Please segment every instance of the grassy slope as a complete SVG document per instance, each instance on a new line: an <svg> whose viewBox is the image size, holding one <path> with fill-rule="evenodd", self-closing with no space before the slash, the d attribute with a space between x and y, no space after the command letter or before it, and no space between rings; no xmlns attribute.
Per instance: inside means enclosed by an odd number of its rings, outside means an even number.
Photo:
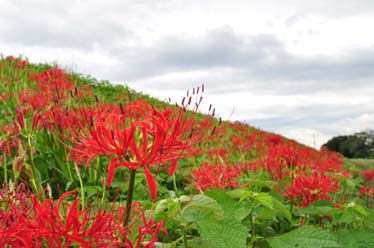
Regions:
<svg viewBox="0 0 374 248"><path fill-rule="evenodd" d="M348 160L354 163L358 166L362 167L364 169L374 169L374 159L350 159Z"/></svg>

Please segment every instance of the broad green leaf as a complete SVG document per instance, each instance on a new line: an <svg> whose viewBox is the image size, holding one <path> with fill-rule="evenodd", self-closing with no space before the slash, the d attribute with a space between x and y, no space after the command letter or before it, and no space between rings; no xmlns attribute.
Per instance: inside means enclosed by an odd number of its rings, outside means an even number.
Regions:
<svg viewBox="0 0 374 248"><path fill-rule="evenodd" d="M254 193L254 199L256 200L263 205L271 209L273 208L273 197L271 196L267 193Z"/></svg>
<svg viewBox="0 0 374 248"><path fill-rule="evenodd" d="M270 209L267 207L263 206L259 206L259 207L254 208L254 213L256 217L256 219L269 220L270 220L276 217L276 211L274 209Z"/></svg>
<svg viewBox="0 0 374 248"><path fill-rule="evenodd" d="M154 212L154 217L156 221L159 221L164 219L174 214L178 211L180 210L180 206L179 202L175 201L174 199L168 198L169 199L164 199L159 201L156 206Z"/></svg>
<svg viewBox="0 0 374 248"><path fill-rule="evenodd" d="M230 197L235 198L242 200L246 199L250 196L251 196L252 193L247 190L241 189L236 189L232 190L227 192L227 193Z"/></svg>
<svg viewBox="0 0 374 248"><path fill-rule="evenodd" d="M373 231L363 230L343 230L337 232L336 235L338 238L339 243L342 245L342 248L373 248L374 246L374 233Z"/></svg>
<svg viewBox="0 0 374 248"><path fill-rule="evenodd" d="M200 238L195 238L193 239L188 241L188 247L191 248L215 248L217 247L213 245L213 244L208 241L204 240ZM180 246L183 247L185 246Z"/></svg>
<svg viewBox="0 0 374 248"><path fill-rule="evenodd" d="M288 247L309 248L326 248L341 247L337 242L334 236L327 231L310 226L305 226L296 229L292 231L281 235L276 237L267 239L267 241L271 248L284 248Z"/></svg>
<svg viewBox="0 0 374 248"><path fill-rule="evenodd" d="M369 212L363 207L360 205L357 204L353 206L353 209L358 213L366 217L369 216Z"/></svg>
<svg viewBox="0 0 374 248"><path fill-rule="evenodd" d="M216 219L223 219L224 213L223 208L213 199L207 196L203 195L195 195L192 199L190 203L184 209L182 213L183 218L187 221L192 222L196 222L201 220L205 218L209 218L212 217Z"/></svg>
<svg viewBox="0 0 374 248"><path fill-rule="evenodd" d="M334 216L341 213L341 210L328 206L316 206L312 205L307 208L300 209L299 213L301 214L318 215L318 216L325 215Z"/></svg>
<svg viewBox="0 0 374 248"><path fill-rule="evenodd" d="M248 236L248 229L242 225L239 221L234 218L226 218L221 220L205 219L198 223L198 228L200 232L202 239L207 241L213 245L218 248L242 248L246 246L246 240Z"/></svg>
<svg viewBox="0 0 374 248"><path fill-rule="evenodd" d="M275 198L273 196L273 203L274 209L278 210L280 214L290 222L292 222L292 216L289 210L285 205Z"/></svg>
<svg viewBox="0 0 374 248"><path fill-rule="evenodd" d="M333 224L337 224L344 223L349 224L354 222L354 218L351 212L352 211L345 211L345 212L341 214L341 215L336 218L333 218L332 224L333 222Z"/></svg>
<svg viewBox="0 0 374 248"><path fill-rule="evenodd" d="M206 195L212 198L217 201L217 203L221 205L224 211L224 215L230 217L234 216L236 219L241 220L243 219L250 213L251 209L247 207L243 206L243 202L237 202L232 199L224 190L214 189L215 190L210 190L206 192Z"/></svg>
<svg viewBox="0 0 374 248"><path fill-rule="evenodd" d="M185 195L183 195L178 198L180 202L187 202L191 200L191 198Z"/></svg>

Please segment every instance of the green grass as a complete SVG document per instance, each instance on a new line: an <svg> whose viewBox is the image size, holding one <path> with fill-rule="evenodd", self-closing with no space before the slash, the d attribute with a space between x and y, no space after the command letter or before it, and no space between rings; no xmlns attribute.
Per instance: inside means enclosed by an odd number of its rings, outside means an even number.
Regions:
<svg viewBox="0 0 374 248"><path fill-rule="evenodd" d="M356 159L349 159L349 161L350 161L358 166L362 167L362 169L374 169L374 159L370 159L358 158L360 159L354 158Z"/></svg>

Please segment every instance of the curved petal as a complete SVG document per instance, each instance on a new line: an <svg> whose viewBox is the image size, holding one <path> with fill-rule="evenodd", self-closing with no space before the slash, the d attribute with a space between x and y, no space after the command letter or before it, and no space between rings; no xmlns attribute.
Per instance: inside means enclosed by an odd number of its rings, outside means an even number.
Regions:
<svg viewBox="0 0 374 248"><path fill-rule="evenodd" d="M176 160L172 160L170 167L171 168L169 172L168 171L168 176L172 176L175 172L178 166L177 160L175 159Z"/></svg>
<svg viewBox="0 0 374 248"><path fill-rule="evenodd" d="M144 170L146 178L147 183L149 188L152 200L153 201L155 201L157 196L157 186L155 180L152 175L150 171L147 166L144 166Z"/></svg>
<svg viewBox="0 0 374 248"><path fill-rule="evenodd" d="M117 164L117 160L119 159L115 158L111 160L109 166L108 165L108 170L107 187L109 187L110 186L114 177L115 169Z"/></svg>

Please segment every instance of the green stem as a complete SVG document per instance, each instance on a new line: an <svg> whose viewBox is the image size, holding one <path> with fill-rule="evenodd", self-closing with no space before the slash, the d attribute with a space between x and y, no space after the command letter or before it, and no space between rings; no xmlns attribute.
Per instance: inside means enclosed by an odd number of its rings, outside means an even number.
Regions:
<svg viewBox="0 0 374 248"><path fill-rule="evenodd" d="M136 170L130 170L130 179L129 183L127 199L126 204L126 210L125 214L124 227L127 227L128 225L131 210L132 202L134 187L135 178Z"/></svg>
<svg viewBox="0 0 374 248"><path fill-rule="evenodd" d="M188 245L186 235L186 231L184 228L183 233L183 239L184 247L187 248L188 248Z"/></svg>
<svg viewBox="0 0 374 248"><path fill-rule="evenodd" d="M103 194L102 192L101 205L104 209L105 208L104 204L106 201L106 187L104 182L103 184L103 189L102 190Z"/></svg>
<svg viewBox="0 0 374 248"><path fill-rule="evenodd" d="M76 163L74 163L75 168L79 181L80 185L81 199L82 204L80 205L82 205L82 209L84 209L85 205L85 197L84 188L83 181L81 176L80 171Z"/></svg>
<svg viewBox="0 0 374 248"><path fill-rule="evenodd" d="M183 240L184 248L188 248L187 237L186 233L186 229L184 229L183 232Z"/></svg>
<svg viewBox="0 0 374 248"><path fill-rule="evenodd" d="M70 162L69 164L66 160L67 154L66 148L64 147L63 146L64 158L65 159L64 163L67 167L67 169L69 177L70 182L73 182L74 181L72 173L70 166Z"/></svg>
<svg viewBox="0 0 374 248"><path fill-rule="evenodd" d="M34 186L35 189L38 196L39 200L42 200L46 198L45 195L45 193L41 184L39 180L39 178L36 172L36 168L35 166L33 153L32 148L31 135L30 133L27 137L29 149L29 154L31 169L31 181Z"/></svg>
<svg viewBox="0 0 374 248"><path fill-rule="evenodd" d="M97 183L98 177L98 172L100 172L100 161L99 156L96 160L96 167L94 171L94 179L95 183Z"/></svg>
<svg viewBox="0 0 374 248"><path fill-rule="evenodd" d="M177 197L177 193L178 191L176 181L176 176L174 172L173 177L173 185L175 193L175 197Z"/></svg>

